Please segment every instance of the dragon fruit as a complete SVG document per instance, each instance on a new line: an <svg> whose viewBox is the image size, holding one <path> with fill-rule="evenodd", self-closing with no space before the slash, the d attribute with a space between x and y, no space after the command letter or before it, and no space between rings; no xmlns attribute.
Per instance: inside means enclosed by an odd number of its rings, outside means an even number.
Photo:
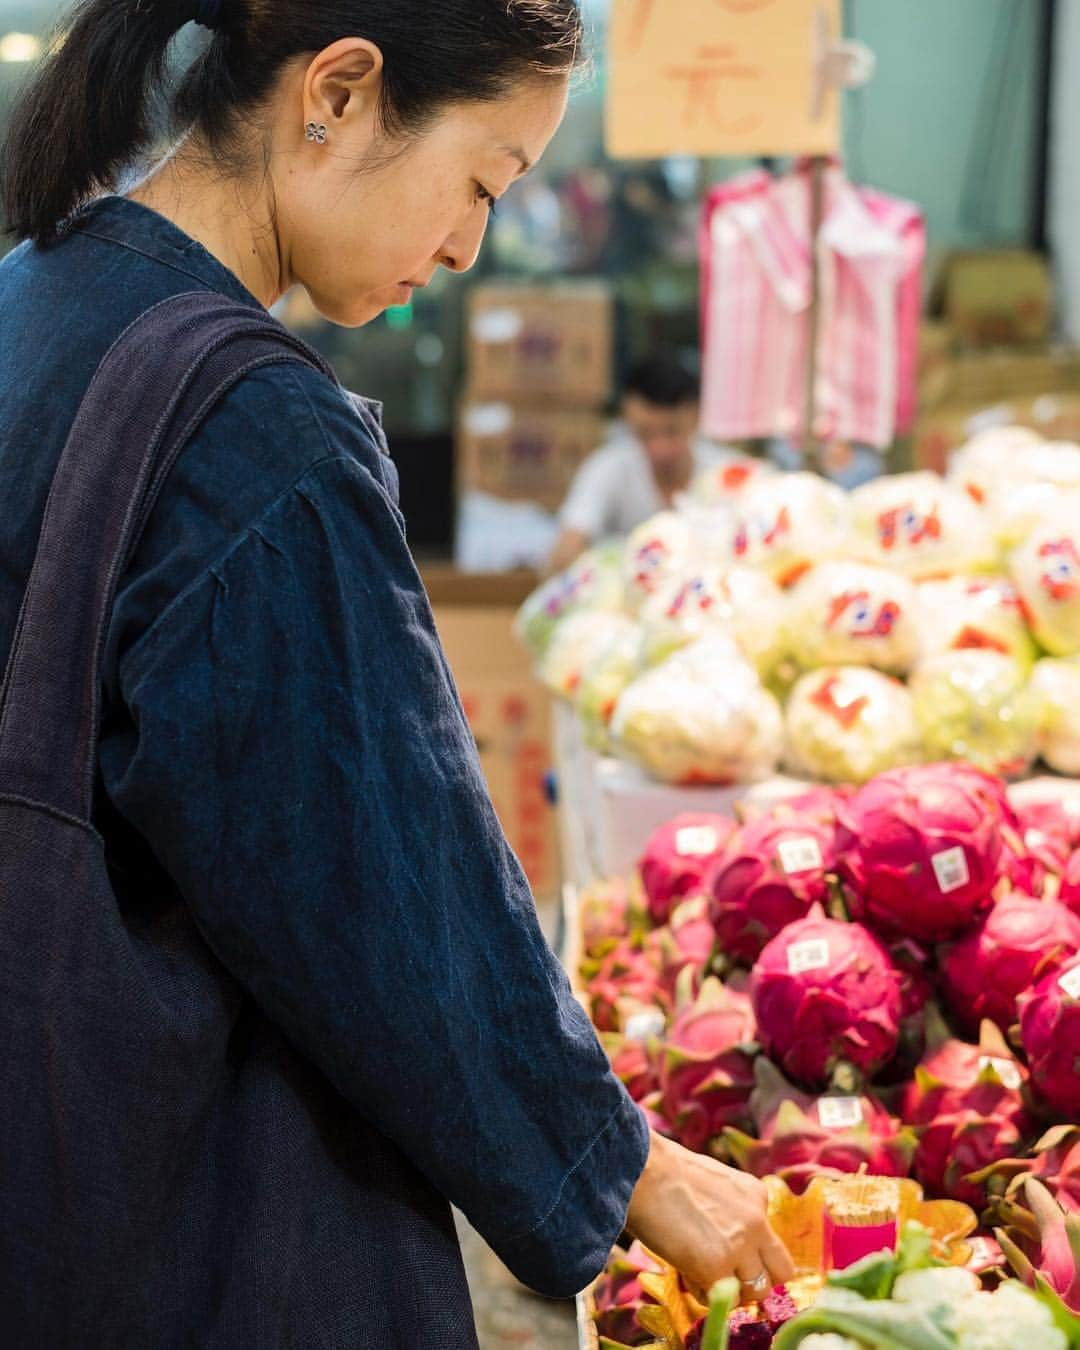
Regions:
<svg viewBox="0 0 1080 1350"><path fill-rule="evenodd" d="M838 856L840 874L850 890L851 914L885 936L910 937L924 943L936 943L962 931L989 905L1002 868L1000 820L988 807L986 795L978 790L968 771L956 772L947 764L894 769L878 776L839 806Z"/></svg>
<svg viewBox="0 0 1080 1350"><path fill-rule="evenodd" d="M1017 998L1043 975L1058 968L1080 950L1080 919L1060 903L1010 894L994 905L974 930L952 946L944 961L942 986L951 1012L960 1026L972 1030L986 1017L1005 1031L1017 1021Z"/></svg>
<svg viewBox="0 0 1080 1350"><path fill-rule="evenodd" d="M908 1176L916 1138L870 1096L832 1095L814 1098L791 1085L774 1065L763 1057L756 1064L756 1086L749 1103L757 1139L730 1128L724 1135L735 1164L756 1176L779 1175L794 1193L801 1195L815 1175L858 1172L863 1167L872 1175Z"/></svg>
<svg viewBox="0 0 1080 1350"><path fill-rule="evenodd" d="M656 1304L656 1300L644 1290L640 1277L644 1274L662 1274L662 1268L640 1243L635 1242L626 1253L616 1252L594 1290L597 1325L600 1335L621 1345L634 1346L649 1343L654 1337L638 1322L637 1313L641 1307Z"/></svg>
<svg viewBox="0 0 1080 1350"><path fill-rule="evenodd" d="M721 952L731 960L752 963L771 939L790 923L805 917L814 904L824 904L829 898L829 876L835 869L835 830L810 818L801 819L789 810L760 817L738 831L714 861L706 879L710 915Z"/></svg>
<svg viewBox="0 0 1080 1350"><path fill-rule="evenodd" d="M1022 996L1019 1002L1022 1044L1030 1067L1032 1082L1038 1096L1047 1107L1071 1120L1080 1116L1080 958L1075 957L1062 968L1045 975L1034 988Z"/></svg>
<svg viewBox="0 0 1080 1350"><path fill-rule="evenodd" d="M651 1037L646 1039L634 1038L618 1033L602 1033L601 1040L610 1061L612 1070L624 1085L633 1100L640 1103L659 1090L659 1076L657 1058L659 1042Z"/></svg>
<svg viewBox="0 0 1080 1350"><path fill-rule="evenodd" d="M708 968L715 944L715 936L704 896L696 896L682 902L672 913L670 923L648 934L644 943L644 948L657 954L660 964L661 987L673 999L680 981L688 973L690 982L688 987L693 995L697 993Z"/></svg>
<svg viewBox="0 0 1080 1350"><path fill-rule="evenodd" d="M1007 1208L1009 1202L1015 1200L1028 1177L1035 1177L1045 1186L1065 1211L1080 1214L1080 1125L1055 1125L1039 1139L1028 1156L1000 1160L973 1179L986 1183L991 1194L1001 1191Z"/></svg>
<svg viewBox="0 0 1080 1350"><path fill-rule="evenodd" d="M630 936L633 925L632 907L629 887L623 878L614 878L608 881L595 882L582 894L579 908L585 955L592 958L600 958L621 939Z"/></svg>
<svg viewBox="0 0 1080 1350"><path fill-rule="evenodd" d="M869 1077L890 1060L898 1046L902 978L878 940L863 926L830 920L817 905L806 918L789 925L766 945L754 968L751 981L751 997L763 1047L791 1078L808 1085L823 1088L838 1065L848 1064Z"/></svg>
<svg viewBox="0 0 1080 1350"><path fill-rule="evenodd" d="M1060 801L1034 801L1020 806L1015 812L1022 839L1022 851L1016 867L1009 869L1014 885L1032 895L1042 895L1053 889L1049 883L1065 876L1070 855L1080 842L1080 818L1066 810Z"/></svg>
<svg viewBox="0 0 1080 1350"><path fill-rule="evenodd" d="M660 962L656 952L637 949L628 938L618 943L603 958L585 985L593 1024L599 1031L618 1031L629 1014L642 1006L655 1006L665 1010L671 1003L663 988Z"/></svg>
<svg viewBox="0 0 1080 1350"><path fill-rule="evenodd" d="M701 892L704 874L737 828L733 818L715 813L689 813L678 816L654 831L647 842L638 867L652 920L658 924L666 923L673 907L681 898Z"/></svg>
<svg viewBox="0 0 1080 1350"><path fill-rule="evenodd" d="M931 1045L902 1099L902 1119L919 1131L919 1142L914 1161L915 1176L930 1192L981 1208L987 1196L985 1181L976 1177L991 1165L1012 1156L1034 1128L1023 1099L1024 1070L1008 1048L998 1028L990 1021L983 1022L978 1046L951 1038L943 1024L932 1019Z"/></svg>
<svg viewBox="0 0 1080 1350"><path fill-rule="evenodd" d="M755 1024L748 996L711 978L706 980L695 1002L677 1015L667 1035L660 1062L663 1115L670 1121L677 1138L687 1147L701 1151L728 1126L748 1124L750 1096L754 1086Z"/></svg>
<svg viewBox="0 0 1080 1350"><path fill-rule="evenodd" d="M1072 913L1080 914L1080 849L1071 853L1062 872L1058 898L1060 902L1070 909Z"/></svg>
<svg viewBox="0 0 1080 1350"><path fill-rule="evenodd" d="M1032 1288L1049 1288L1075 1313L1080 1311L1080 1216L1065 1212L1038 1179L1028 1177L1023 1184L1024 1198L1030 1211L1034 1234L1026 1223L1023 1231L995 1230L995 1234L1013 1269Z"/></svg>

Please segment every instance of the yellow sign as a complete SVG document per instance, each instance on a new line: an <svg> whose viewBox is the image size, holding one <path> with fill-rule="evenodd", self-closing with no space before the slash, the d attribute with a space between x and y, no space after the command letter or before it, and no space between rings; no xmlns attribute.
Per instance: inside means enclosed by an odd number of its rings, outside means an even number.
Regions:
<svg viewBox="0 0 1080 1350"><path fill-rule="evenodd" d="M833 43L840 39L840 0L613 0L610 22L606 138L611 157L660 157L676 153L704 156L831 154L839 147L839 98L829 79Z"/></svg>

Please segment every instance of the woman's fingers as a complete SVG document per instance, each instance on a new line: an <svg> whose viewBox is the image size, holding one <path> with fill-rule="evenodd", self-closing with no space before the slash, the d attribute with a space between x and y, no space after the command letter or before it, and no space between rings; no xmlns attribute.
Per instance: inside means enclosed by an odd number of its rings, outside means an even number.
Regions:
<svg viewBox="0 0 1080 1350"><path fill-rule="evenodd" d="M786 1248L770 1226L766 1225L764 1237L761 1247L761 1258L768 1272L772 1286L784 1283L791 1279L794 1273L794 1265Z"/></svg>

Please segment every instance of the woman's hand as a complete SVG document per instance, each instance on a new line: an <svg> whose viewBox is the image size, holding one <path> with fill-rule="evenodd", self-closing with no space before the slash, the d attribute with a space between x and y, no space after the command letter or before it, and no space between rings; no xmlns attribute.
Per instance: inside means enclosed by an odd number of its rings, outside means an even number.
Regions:
<svg viewBox="0 0 1080 1350"><path fill-rule="evenodd" d="M716 1280L734 1274L742 1283L744 1296L760 1298L768 1289L789 1279L794 1270L787 1250L768 1224L766 1189L759 1180L687 1149L653 1132L648 1160L632 1196L626 1223L628 1231L654 1253L681 1271L692 1287L707 1291Z"/></svg>

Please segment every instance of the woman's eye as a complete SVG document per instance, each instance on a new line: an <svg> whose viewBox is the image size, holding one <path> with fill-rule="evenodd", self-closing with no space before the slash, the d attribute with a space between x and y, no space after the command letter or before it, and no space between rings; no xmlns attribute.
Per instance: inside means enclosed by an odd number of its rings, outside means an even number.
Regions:
<svg viewBox="0 0 1080 1350"><path fill-rule="evenodd" d="M489 215L494 218L497 213L496 208L496 200L495 196L482 186L478 185L477 194L477 199L484 201L488 204Z"/></svg>

